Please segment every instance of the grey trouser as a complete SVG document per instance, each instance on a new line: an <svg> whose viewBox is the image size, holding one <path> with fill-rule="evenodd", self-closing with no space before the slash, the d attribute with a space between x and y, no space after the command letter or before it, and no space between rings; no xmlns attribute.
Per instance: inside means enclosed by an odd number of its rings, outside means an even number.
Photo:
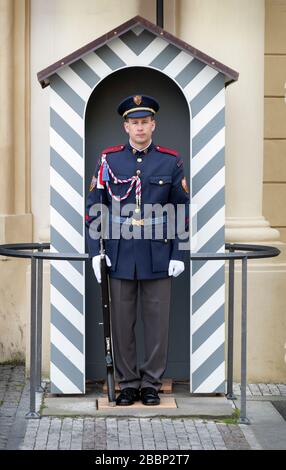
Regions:
<svg viewBox="0 0 286 470"><path fill-rule="evenodd" d="M135 388L152 387L159 391L162 384L161 379L165 371L167 362L168 342L169 318L171 290L171 277L166 278L147 280L130 280L110 278L111 314L113 349L116 375L120 388L131 387ZM144 335L145 357L143 364L137 370L137 360L135 330L137 314L137 299L139 288Z"/></svg>

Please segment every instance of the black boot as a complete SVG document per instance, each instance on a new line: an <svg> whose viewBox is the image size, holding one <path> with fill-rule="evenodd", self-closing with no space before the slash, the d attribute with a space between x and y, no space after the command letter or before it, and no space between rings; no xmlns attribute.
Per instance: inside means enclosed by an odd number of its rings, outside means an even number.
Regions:
<svg viewBox="0 0 286 470"><path fill-rule="evenodd" d="M146 405L159 405L160 403L160 399L157 390L152 387L145 387L141 389L141 399L143 404Z"/></svg>
<svg viewBox="0 0 286 470"><path fill-rule="evenodd" d="M138 389L127 387L122 390L116 400L116 405L121 406L126 406L134 404L134 402L139 400L140 398L140 394Z"/></svg>

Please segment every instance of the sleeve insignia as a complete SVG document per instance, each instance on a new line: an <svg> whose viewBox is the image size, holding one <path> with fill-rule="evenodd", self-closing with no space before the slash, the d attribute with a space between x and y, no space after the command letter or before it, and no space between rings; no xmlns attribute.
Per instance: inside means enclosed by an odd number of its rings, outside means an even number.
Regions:
<svg viewBox="0 0 286 470"><path fill-rule="evenodd" d="M90 193L95 187L97 183L97 178L93 175L90 185L89 189Z"/></svg>
<svg viewBox="0 0 286 470"><path fill-rule="evenodd" d="M181 183L183 190L187 193L189 193L189 189L188 188L186 177L184 176L181 181Z"/></svg>

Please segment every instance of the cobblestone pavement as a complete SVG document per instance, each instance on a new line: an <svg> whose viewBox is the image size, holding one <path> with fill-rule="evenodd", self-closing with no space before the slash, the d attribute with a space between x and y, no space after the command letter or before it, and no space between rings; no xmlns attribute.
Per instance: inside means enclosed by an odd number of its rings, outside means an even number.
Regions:
<svg viewBox="0 0 286 470"><path fill-rule="evenodd" d="M25 420L25 415L29 408L29 384L25 382L25 373L24 366L0 365L0 449L108 449L112 450L135 449L159 450L222 449L257 449L261 448L249 426L189 418L136 418L66 417L62 418L52 417L44 417L34 420ZM248 385L251 393L277 394L282 395L286 394L284 385L267 385L261 384L258 388ZM239 384L236 384L235 393L239 393Z"/></svg>
<svg viewBox="0 0 286 470"><path fill-rule="evenodd" d="M25 383L25 370L24 366L0 365L0 449L17 448L23 437L26 426L25 413L27 412L29 404L29 384Z"/></svg>
<svg viewBox="0 0 286 470"><path fill-rule="evenodd" d="M209 449L207 450L247 449L260 448L253 435L245 436L242 426L231 424L217 423L205 420L180 418L178 419L162 418L68 418L44 417L39 420L29 421L24 440L20 446L21 450L36 449L40 450L49 449L59 449L64 450L73 449L128 450L132 449L137 450L145 449L150 450L163 450L167 449L174 450Z"/></svg>
<svg viewBox="0 0 286 470"><path fill-rule="evenodd" d="M269 384L260 383L256 384L248 384L246 390L246 395L250 397L251 396L255 397L270 396L285 396L286 398L286 384L273 384L275 383ZM233 387L233 391L235 395L239 395L241 394L240 385L239 383L234 383Z"/></svg>

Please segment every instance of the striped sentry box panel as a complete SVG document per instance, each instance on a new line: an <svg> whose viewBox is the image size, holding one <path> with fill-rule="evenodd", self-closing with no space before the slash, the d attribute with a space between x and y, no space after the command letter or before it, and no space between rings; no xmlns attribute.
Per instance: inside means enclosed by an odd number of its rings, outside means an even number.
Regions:
<svg viewBox="0 0 286 470"><path fill-rule="evenodd" d="M196 231L192 238L192 250L202 252L218 252L224 250L224 183L224 136L225 78L223 74L141 25L136 25L96 49L57 71L50 78L51 91L50 108L51 177L51 239L52 251L70 253L75 252L82 253L85 249L84 226L84 122L86 105L94 89L102 80L115 71L126 67L137 66L151 67L169 76L182 90L190 108L191 122L191 143L190 147L191 171L192 215L196 218ZM84 295L85 289L83 262L56 261L51 263L51 393L85 393ZM224 392L224 262L217 261L191 262L191 346L190 371L191 393Z"/></svg>

